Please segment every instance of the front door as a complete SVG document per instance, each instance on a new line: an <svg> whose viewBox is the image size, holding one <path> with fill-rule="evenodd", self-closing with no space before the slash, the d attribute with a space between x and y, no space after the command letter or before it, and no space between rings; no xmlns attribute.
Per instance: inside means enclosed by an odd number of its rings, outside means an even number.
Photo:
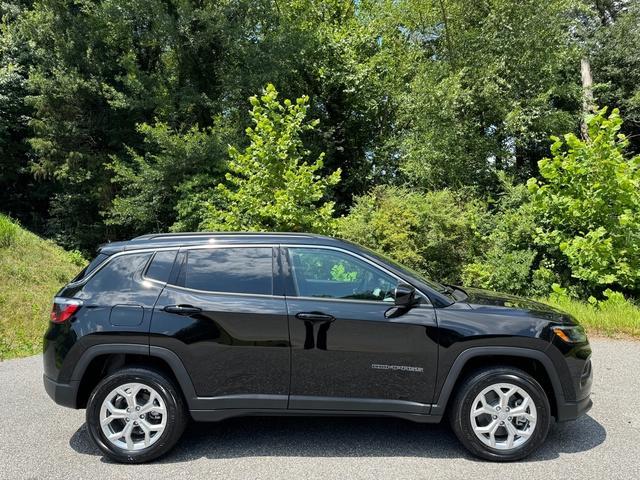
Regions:
<svg viewBox="0 0 640 480"><path fill-rule="evenodd" d="M196 248L184 250L178 255L179 271L164 289L155 307L150 334L150 345L167 348L179 356L190 376L198 397L204 397L200 404L207 409L232 408L286 408L289 390L290 368L290 349L285 300L281 292L274 292L275 249L270 246L226 246L213 248Z"/></svg>
<svg viewBox="0 0 640 480"><path fill-rule="evenodd" d="M291 336L292 354L291 388L289 409L298 409L395 411L428 414L436 377L437 345L435 341L436 323L434 310L425 298L421 305L396 318L385 319L385 314L394 304L394 291L399 279L366 259L344 250L326 247L303 247L292 246L282 249L287 275L287 306Z"/></svg>

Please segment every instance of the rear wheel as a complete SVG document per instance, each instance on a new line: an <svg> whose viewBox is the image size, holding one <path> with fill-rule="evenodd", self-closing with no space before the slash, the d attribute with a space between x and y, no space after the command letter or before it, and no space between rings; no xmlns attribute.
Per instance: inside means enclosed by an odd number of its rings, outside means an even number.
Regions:
<svg viewBox="0 0 640 480"><path fill-rule="evenodd" d="M119 462L128 463L142 463L155 459L168 452L176 443L182 434L187 422L186 410L181 396L170 380L158 372L142 368L127 368L111 375L102 380L91 394L86 411L87 425L91 437L98 447L109 457Z"/></svg>
<svg viewBox="0 0 640 480"><path fill-rule="evenodd" d="M452 427L458 438L471 453L484 459L496 461L514 461L528 456L544 442L550 426L550 406L545 391L537 381L523 370L501 367L484 369L475 372L465 379L460 387L452 405L451 416Z"/></svg>

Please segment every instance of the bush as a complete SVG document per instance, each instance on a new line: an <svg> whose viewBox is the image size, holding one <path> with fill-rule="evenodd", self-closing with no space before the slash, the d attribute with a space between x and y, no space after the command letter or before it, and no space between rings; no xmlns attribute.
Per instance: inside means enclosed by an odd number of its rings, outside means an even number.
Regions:
<svg viewBox="0 0 640 480"><path fill-rule="evenodd" d="M410 267L423 272L437 280L459 284L463 265L472 259L476 253L477 236L476 227L481 215L480 205L474 201L464 202L449 190L421 193L398 187L381 186L375 188L368 194L357 198L349 214L338 221L338 235L342 237L381 252Z"/></svg>
<svg viewBox="0 0 640 480"><path fill-rule="evenodd" d="M12 222L10 218L4 215L0 214L0 248L5 248L11 246L15 241L19 231L19 227L14 223Z"/></svg>
<svg viewBox="0 0 640 480"><path fill-rule="evenodd" d="M629 141L619 133L622 123L616 108L608 115L603 108L588 121L589 139L580 140L573 134L567 134L562 139L555 137L551 150L553 157L539 161L541 180L530 179L528 184L532 194L532 207L540 225L536 229L535 241L546 250L549 256L567 265L568 273L584 292L598 295L607 288L626 291L636 295L640 292L640 156L628 159L623 155Z"/></svg>
<svg viewBox="0 0 640 480"><path fill-rule="evenodd" d="M486 216L480 227L480 233L482 237L481 255L463 268L463 281L464 285L529 296L538 296L547 295L551 289L551 284L558 279L553 271L553 265L547 261L533 242L536 229L536 217L530 203L529 193L524 185L513 185L505 175L501 179L503 191L491 214Z"/></svg>
<svg viewBox="0 0 640 480"><path fill-rule="evenodd" d="M86 265L87 261L81 252L77 250L72 250L68 252L68 258L71 263L76 266L82 266Z"/></svg>

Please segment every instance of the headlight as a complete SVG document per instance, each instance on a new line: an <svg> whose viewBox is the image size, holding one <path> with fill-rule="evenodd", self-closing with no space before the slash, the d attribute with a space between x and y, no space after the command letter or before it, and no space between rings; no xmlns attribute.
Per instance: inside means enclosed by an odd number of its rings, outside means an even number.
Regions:
<svg viewBox="0 0 640 480"><path fill-rule="evenodd" d="M585 331L583 327L579 325L574 325L572 326L556 326L552 327L552 330L556 336L566 343L571 344L583 343L587 342L587 336Z"/></svg>

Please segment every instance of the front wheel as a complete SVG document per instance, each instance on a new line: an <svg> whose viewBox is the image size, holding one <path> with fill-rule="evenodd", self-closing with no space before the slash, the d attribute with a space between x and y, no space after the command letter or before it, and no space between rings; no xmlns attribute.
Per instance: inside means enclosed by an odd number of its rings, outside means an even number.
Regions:
<svg viewBox="0 0 640 480"><path fill-rule="evenodd" d="M86 419L90 436L98 447L109 457L121 463L141 463L153 460L168 452L176 443L182 434L187 422L187 415L182 398L171 381L158 372L142 368L125 368L103 379L94 390L89 399L86 412Z"/></svg>
<svg viewBox="0 0 640 480"><path fill-rule="evenodd" d="M550 406L545 391L535 379L524 371L513 368L487 368L474 373L464 380L458 391L453 403L451 413L451 424L456 435L464 446L473 454L484 459L495 461L512 461L521 459L529 455L545 441L550 425Z"/></svg>

